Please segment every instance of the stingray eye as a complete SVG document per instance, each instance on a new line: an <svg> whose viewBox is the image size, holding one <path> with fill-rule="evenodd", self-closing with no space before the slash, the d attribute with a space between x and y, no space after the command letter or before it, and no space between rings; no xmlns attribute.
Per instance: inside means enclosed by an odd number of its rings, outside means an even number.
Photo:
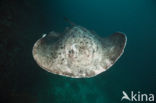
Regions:
<svg viewBox="0 0 156 103"><path fill-rule="evenodd" d="M105 71L111 67L118 59L122 54L123 54L127 39L124 33L115 33L109 37L103 38L98 37L88 30L82 27L78 26L75 26L69 29L67 29L60 37L60 34L55 32L54 31L47 34L43 34L42 38L41 38L34 44L32 52L35 60L40 67L52 73L69 77L74 78L87 78L95 76Z"/></svg>

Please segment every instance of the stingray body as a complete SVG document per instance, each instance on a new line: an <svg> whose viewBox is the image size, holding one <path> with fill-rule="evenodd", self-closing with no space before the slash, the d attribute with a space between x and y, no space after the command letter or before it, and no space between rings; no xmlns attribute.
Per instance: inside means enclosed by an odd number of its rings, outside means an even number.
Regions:
<svg viewBox="0 0 156 103"><path fill-rule="evenodd" d="M42 68L52 73L56 74L70 77L75 78L83 78L92 77L97 75L105 71L113 65L121 55L123 53L126 43L126 36L122 33L115 33L112 35L108 37L104 38L102 38L83 27L75 25L74 25L70 28L66 29L64 33L60 35L59 33L53 32L48 33L50 34L45 35L41 38L34 44L33 51L33 56L38 65Z"/></svg>

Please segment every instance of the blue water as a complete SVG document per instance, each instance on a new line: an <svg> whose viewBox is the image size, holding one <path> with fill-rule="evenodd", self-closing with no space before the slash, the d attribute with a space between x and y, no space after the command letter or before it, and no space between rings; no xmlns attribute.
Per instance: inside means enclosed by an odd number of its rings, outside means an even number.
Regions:
<svg viewBox="0 0 156 103"><path fill-rule="evenodd" d="M18 69L17 78L17 82L13 83L15 86L15 90L20 96L20 93L26 93L35 98L35 103L121 103L122 91L126 91L129 95L131 91L146 93L152 93L156 95L156 39L156 0L38 0L28 1L28 7L31 6L29 9L21 6L21 10L26 11L18 16L19 19L18 26L23 28L19 30L19 35L24 35L28 44L26 42L22 43L28 48L23 50L23 54L27 55L28 57L21 55L21 58L28 58L26 59L21 59L17 67L22 69ZM63 32L64 28L70 25L63 20L64 15L76 24L84 27L90 30L94 31L102 37L110 35L118 31L124 32L127 36L127 43L124 54L122 56L109 70L95 77L87 79L73 79L52 74L45 71L40 68L35 62L32 57L31 51L34 42L40 37L42 33L46 33L55 30L53 31ZM128 103L126 100L123 102Z"/></svg>

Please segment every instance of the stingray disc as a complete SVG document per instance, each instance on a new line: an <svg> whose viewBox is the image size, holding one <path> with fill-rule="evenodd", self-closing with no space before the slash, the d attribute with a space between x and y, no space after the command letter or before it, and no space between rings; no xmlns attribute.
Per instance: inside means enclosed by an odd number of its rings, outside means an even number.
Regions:
<svg viewBox="0 0 156 103"><path fill-rule="evenodd" d="M33 56L38 65L42 68L52 73L56 74L70 77L75 78L81 78L92 77L97 75L105 71L113 65L121 55L123 53L125 45L126 45L126 36L122 33L116 33L106 38L102 38L98 36L90 31L82 27L78 26L71 26L73 27L69 28L61 35L55 32L50 32L49 34L45 35L41 38L34 44L33 51Z"/></svg>

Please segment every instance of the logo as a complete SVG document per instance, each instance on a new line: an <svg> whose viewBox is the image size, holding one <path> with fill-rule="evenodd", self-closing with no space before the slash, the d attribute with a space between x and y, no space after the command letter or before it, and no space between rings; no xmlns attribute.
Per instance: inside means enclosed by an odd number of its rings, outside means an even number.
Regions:
<svg viewBox="0 0 156 103"><path fill-rule="evenodd" d="M155 99L154 94L150 94L142 93L139 91L137 92L131 91L129 96L125 91L122 91L123 97L122 95L121 101L127 100L128 101L133 101L131 102L136 101L140 102L147 101L151 102L155 101Z"/></svg>

